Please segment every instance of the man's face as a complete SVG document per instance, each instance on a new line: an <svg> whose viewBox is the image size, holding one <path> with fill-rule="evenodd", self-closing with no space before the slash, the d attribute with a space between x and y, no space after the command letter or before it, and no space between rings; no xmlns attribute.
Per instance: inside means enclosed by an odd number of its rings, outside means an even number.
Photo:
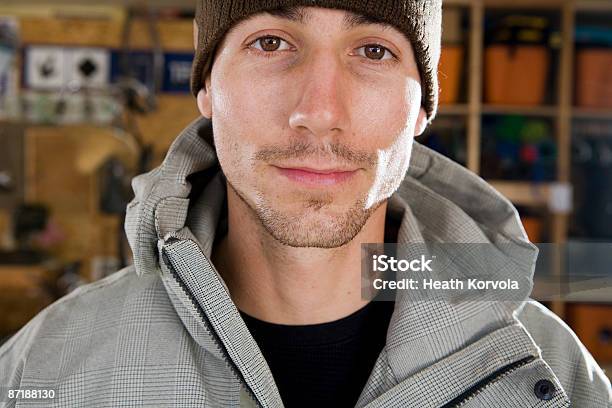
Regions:
<svg viewBox="0 0 612 408"><path fill-rule="evenodd" d="M346 244L357 235L372 213L397 189L407 170L414 135L423 132L426 114L420 106L421 94L419 75L410 42L400 31L388 26L359 22L347 28L348 19L356 15L344 11L314 7L297 8L304 21L262 12L235 25L220 45L203 91L198 96L198 105L203 115L211 118L217 155L229 186L247 205L269 233L283 244L296 247L334 248Z"/></svg>

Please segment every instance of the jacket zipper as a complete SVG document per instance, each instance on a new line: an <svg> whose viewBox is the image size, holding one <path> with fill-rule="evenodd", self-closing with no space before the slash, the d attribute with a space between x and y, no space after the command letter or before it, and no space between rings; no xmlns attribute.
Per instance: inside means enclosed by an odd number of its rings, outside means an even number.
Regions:
<svg viewBox="0 0 612 408"><path fill-rule="evenodd" d="M462 406L486 389L488 386L521 367L535 360L536 356L529 356L505 366L475 384L460 395L441 407L442 408L457 408Z"/></svg>
<svg viewBox="0 0 612 408"><path fill-rule="evenodd" d="M246 390L248 395L258 407L262 407L262 405L258 400L253 391L246 381L243 374L240 371L232 359L227 350L204 311L194 297L189 289L181 279L168 258L165 249L162 252L163 261L171 272L174 278L179 284L185 294L190 300L192 304L197 311L206 327L212 335L213 342L218 350L225 358L225 363L235 375L239 378ZM171 238L168 242L169 243L173 242Z"/></svg>

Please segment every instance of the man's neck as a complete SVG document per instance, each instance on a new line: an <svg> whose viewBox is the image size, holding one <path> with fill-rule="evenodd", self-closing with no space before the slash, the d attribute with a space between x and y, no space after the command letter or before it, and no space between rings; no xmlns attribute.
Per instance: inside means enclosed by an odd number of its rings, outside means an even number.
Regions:
<svg viewBox="0 0 612 408"><path fill-rule="evenodd" d="M384 242L386 202L376 209L354 239L342 247L329 249L319 248L299 248L283 245L272 237L252 214L246 204L228 187L228 234L216 243L212 250L212 261L228 286L232 299L240 310L261 320L280 324L303 325L333 321L349 315L369 303L361 297L361 243L373 243Z"/></svg>

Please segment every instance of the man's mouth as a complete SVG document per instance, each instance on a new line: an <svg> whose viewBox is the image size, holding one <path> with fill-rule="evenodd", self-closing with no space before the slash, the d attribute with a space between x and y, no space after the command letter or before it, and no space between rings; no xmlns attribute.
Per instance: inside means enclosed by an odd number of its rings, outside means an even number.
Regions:
<svg viewBox="0 0 612 408"><path fill-rule="evenodd" d="M358 169L351 169L339 167L333 168L321 168L299 167L285 167L273 166L278 170L280 174L295 182L311 186L324 186L337 185L347 181L357 173Z"/></svg>

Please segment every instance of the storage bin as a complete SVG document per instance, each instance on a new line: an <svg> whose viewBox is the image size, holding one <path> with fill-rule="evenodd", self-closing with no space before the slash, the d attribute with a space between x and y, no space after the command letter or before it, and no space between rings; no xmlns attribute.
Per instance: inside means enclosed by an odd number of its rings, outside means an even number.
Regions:
<svg viewBox="0 0 612 408"><path fill-rule="evenodd" d="M458 102L459 98L459 93L462 74L464 55L464 47L461 45L443 45L441 55L439 67L440 98L439 100L441 104L453 104Z"/></svg>
<svg viewBox="0 0 612 408"><path fill-rule="evenodd" d="M578 106L590 108L612 108L612 49L597 48L577 50L576 56L576 102Z"/></svg>
<svg viewBox="0 0 612 408"><path fill-rule="evenodd" d="M542 242L542 237L543 223L541 218L532 216L521 216L521 221L531 243L538 243Z"/></svg>
<svg viewBox="0 0 612 408"><path fill-rule="evenodd" d="M550 64L550 52L547 47L538 45L491 45L486 48L485 53L485 102L493 104L526 105L539 105L544 102L547 78Z"/></svg>
<svg viewBox="0 0 612 408"><path fill-rule="evenodd" d="M608 364L612 363L612 305L605 305L572 304L568 311L568 316L570 325L574 330L582 342L593 356L598 363L603 364Z"/></svg>

